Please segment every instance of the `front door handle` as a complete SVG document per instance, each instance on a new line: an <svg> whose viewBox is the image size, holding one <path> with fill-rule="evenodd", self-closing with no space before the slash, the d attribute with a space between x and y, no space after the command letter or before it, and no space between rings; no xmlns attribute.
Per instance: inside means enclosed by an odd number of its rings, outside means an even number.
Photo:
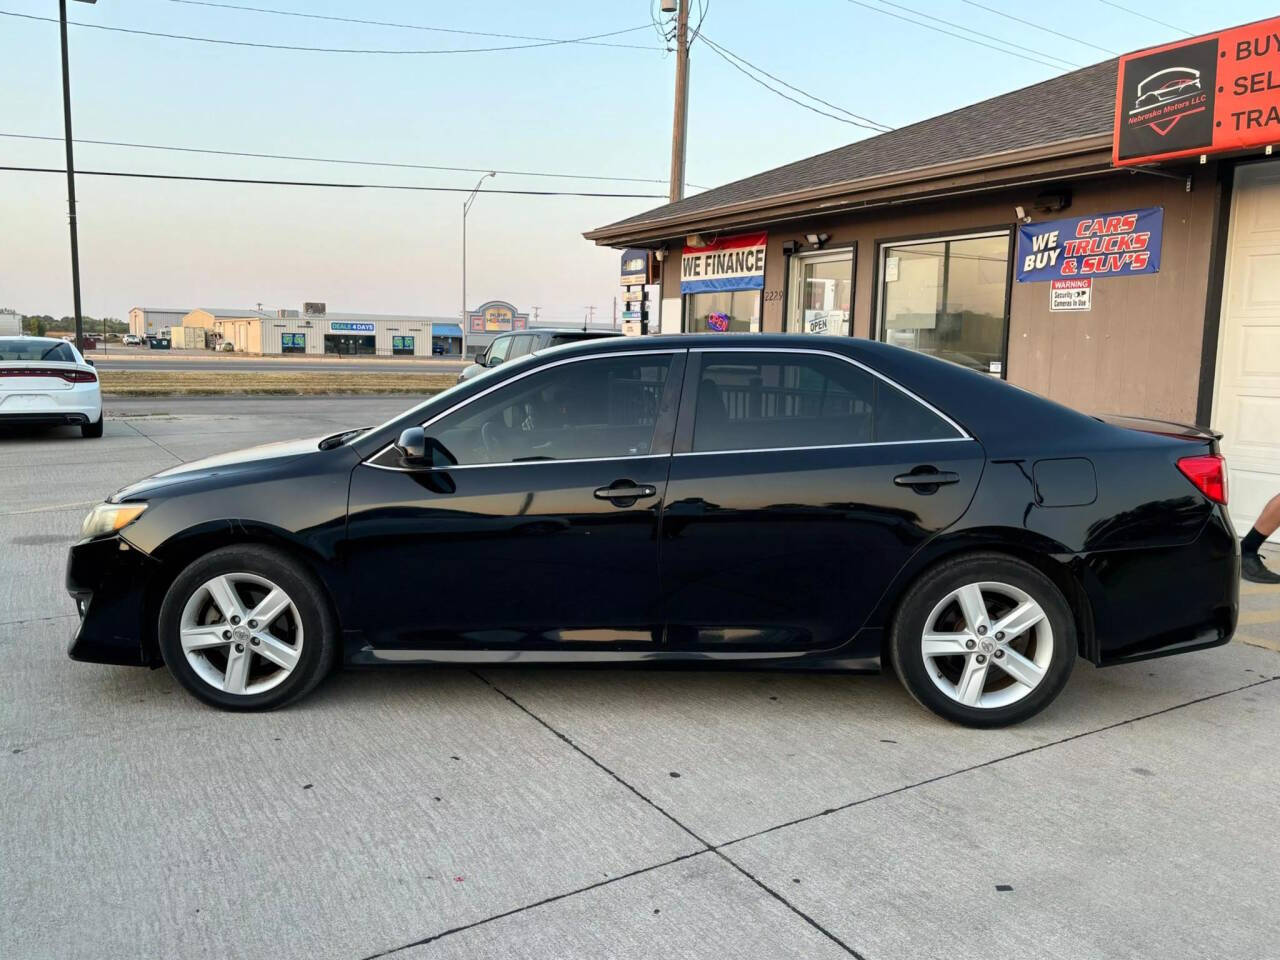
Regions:
<svg viewBox="0 0 1280 960"><path fill-rule="evenodd" d="M957 473L938 470L931 466L923 466L915 468L910 472L893 477L894 484L901 487L907 487L920 494L930 494L936 492L939 486L957 483L960 478Z"/></svg>
<svg viewBox="0 0 1280 960"><path fill-rule="evenodd" d="M640 499L656 496L657 490L653 485L637 484L629 480L619 480L607 486L596 489L593 496L597 499L608 500L619 506L629 506Z"/></svg>

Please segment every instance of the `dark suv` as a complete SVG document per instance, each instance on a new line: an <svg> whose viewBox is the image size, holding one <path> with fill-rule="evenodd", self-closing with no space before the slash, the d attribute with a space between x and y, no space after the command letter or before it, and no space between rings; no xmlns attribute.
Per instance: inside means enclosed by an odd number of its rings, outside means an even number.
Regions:
<svg viewBox="0 0 1280 960"><path fill-rule="evenodd" d="M457 379L459 383L476 376L484 370L502 363L549 347L588 340L610 337L623 336L619 331L586 331L572 328L562 329L545 328L504 334L495 338L486 349L476 356L474 365L464 368Z"/></svg>

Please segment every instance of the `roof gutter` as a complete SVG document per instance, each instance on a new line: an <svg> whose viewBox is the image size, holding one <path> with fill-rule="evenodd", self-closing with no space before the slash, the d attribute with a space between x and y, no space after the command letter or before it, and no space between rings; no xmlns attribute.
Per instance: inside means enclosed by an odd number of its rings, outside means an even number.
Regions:
<svg viewBox="0 0 1280 960"><path fill-rule="evenodd" d="M602 246L639 246L702 231L761 225L809 216L836 213L893 202L912 202L958 193L980 192L1026 183L1110 172L1112 138L1110 133L929 166L740 202L643 221L631 221L587 231L584 236Z"/></svg>

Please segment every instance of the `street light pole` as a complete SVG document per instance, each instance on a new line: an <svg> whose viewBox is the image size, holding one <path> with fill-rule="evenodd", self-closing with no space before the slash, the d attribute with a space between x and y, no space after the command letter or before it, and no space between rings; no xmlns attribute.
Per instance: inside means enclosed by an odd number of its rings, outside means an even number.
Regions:
<svg viewBox="0 0 1280 960"><path fill-rule="evenodd" d="M467 333L467 301L466 268L467 241L466 228L467 216L471 207L477 196L481 186L486 179L496 177L496 172L489 172L481 177L474 188L463 203L462 218L462 300L461 323L463 328L464 338Z"/></svg>
<svg viewBox="0 0 1280 960"><path fill-rule="evenodd" d="M59 0L62 78L67 182L74 319L75 323L75 339L77 350L84 352L84 338L80 286L77 220L75 191L72 126L70 92L66 0ZM93 3L97 0L80 0L84 2Z"/></svg>

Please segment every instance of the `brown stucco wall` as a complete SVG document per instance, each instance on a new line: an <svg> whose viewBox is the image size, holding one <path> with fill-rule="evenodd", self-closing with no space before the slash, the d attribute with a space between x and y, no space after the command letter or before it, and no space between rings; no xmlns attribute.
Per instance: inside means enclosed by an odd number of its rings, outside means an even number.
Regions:
<svg viewBox="0 0 1280 960"><path fill-rule="evenodd" d="M1190 194L1180 181L1127 172L1073 182L1070 209L1038 220L1160 205L1165 208L1161 272L1146 276L1094 280L1092 311L1084 313L1050 313L1048 282L1013 284L1007 367L1009 381L1088 412L1114 412L1191 421L1195 418L1216 194L1217 169L1210 165L1196 169ZM858 243L853 311L855 336L874 336L873 314L878 242L1012 226L1016 204L1028 208L1040 187L1029 187L976 198L955 199L905 207L882 208L836 218L817 218L769 229L762 325L765 332L781 332L788 262L781 245L790 240L804 245L805 232L830 233L827 249ZM664 283L664 296L675 296L679 283ZM674 279L678 269L663 271Z"/></svg>

